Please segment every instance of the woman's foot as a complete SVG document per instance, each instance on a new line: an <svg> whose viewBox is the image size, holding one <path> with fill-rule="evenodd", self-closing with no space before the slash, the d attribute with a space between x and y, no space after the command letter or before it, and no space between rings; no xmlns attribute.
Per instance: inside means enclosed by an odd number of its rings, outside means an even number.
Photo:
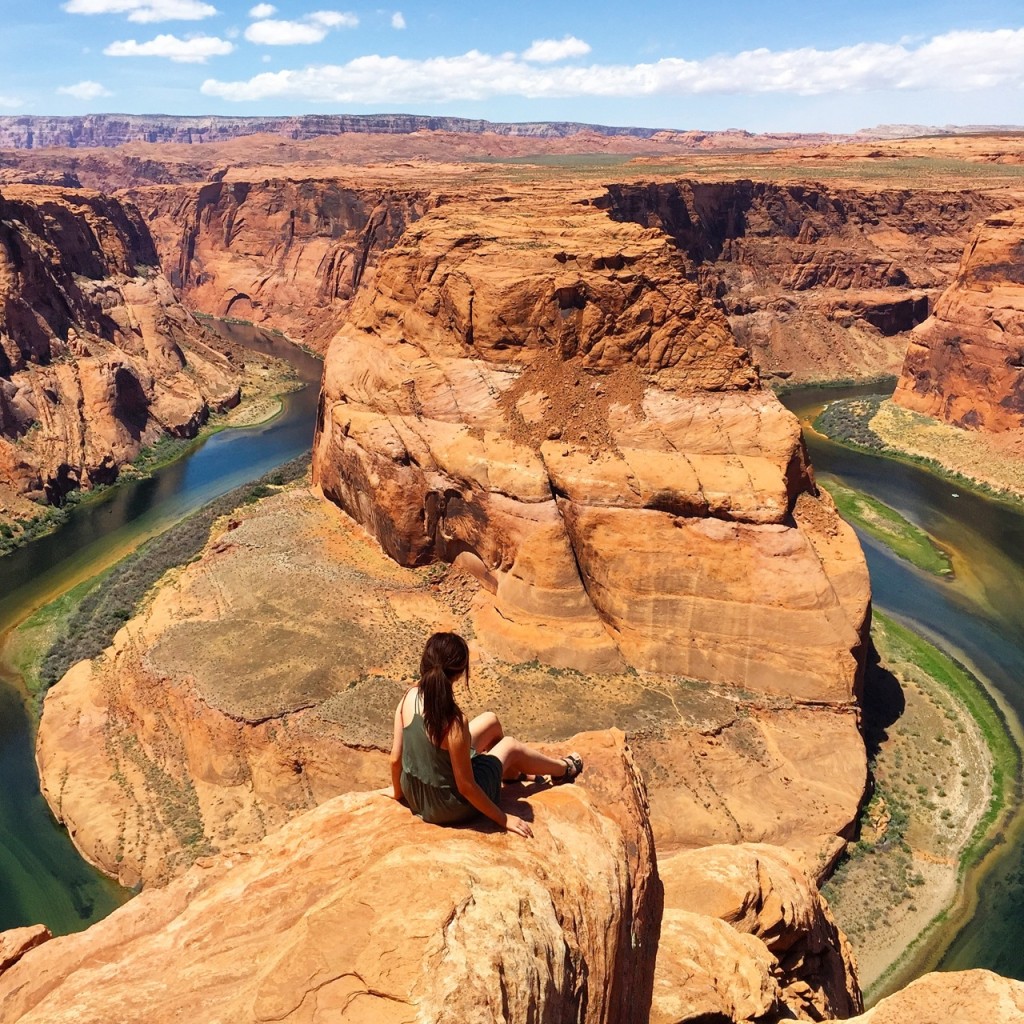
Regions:
<svg viewBox="0 0 1024 1024"><path fill-rule="evenodd" d="M559 784L572 782L583 770L583 763L582 759L578 753L574 752L561 758L565 766L565 771L560 775L551 777L553 783Z"/></svg>

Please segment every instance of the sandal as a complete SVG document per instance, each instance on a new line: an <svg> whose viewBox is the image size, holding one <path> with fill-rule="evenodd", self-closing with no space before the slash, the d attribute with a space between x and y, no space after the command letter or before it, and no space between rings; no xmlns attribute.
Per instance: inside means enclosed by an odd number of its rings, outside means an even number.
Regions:
<svg viewBox="0 0 1024 1024"><path fill-rule="evenodd" d="M566 767L565 772L559 776L552 776L550 781L554 784L572 783L583 770L583 763L582 759L578 753L574 752L561 758Z"/></svg>

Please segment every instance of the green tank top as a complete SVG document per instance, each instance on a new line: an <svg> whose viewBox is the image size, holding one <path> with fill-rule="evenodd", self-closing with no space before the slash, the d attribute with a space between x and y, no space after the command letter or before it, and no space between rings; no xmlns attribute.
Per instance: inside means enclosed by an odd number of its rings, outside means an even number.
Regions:
<svg viewBox="0 0 1024 1024"><path fill-rule="evenodd" d="M428 822L436 824L452 824L472 818L477 812L458 792L449 752L434 745L427 733L424 720L419 711L419 696L417 696L416 710L410 723L403 728L402 765L401 785L403 793L413 812Z"/></svg>

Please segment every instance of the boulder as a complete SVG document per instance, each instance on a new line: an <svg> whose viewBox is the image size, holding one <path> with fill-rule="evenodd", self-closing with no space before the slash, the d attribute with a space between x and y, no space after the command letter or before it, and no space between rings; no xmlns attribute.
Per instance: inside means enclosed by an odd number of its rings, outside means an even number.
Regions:
<svg viewBox="0 0 1024 1024"><path fill-rule="evenodd" d="M611 731L574 738L588 765L583 779L574 786L506 788L503 803L533 821L532 841L499 831L488 823L449 829L427 825L382 793L341 796L306 813L254 847L202 861L165 888L148 890L86 932L57 939L27 954L0 977L0 1016L6 1024L80 1024L143 1019L153 1024L186 1019L292 1022L429 1020L443 1022L566 1020L644 1024L649 1011L661 900L642 783L620 732Z"/></svg>

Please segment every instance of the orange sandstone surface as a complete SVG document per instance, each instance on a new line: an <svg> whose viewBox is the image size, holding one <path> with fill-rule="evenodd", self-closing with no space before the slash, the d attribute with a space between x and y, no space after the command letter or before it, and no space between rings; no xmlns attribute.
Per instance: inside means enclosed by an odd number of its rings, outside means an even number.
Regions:
<svg viewBox="0 0 1024 1024"><path fill-rule="evenodd" d="M977 229L963 255L956 278L939 300L933 316L913 332L894 399L897 404L959 426L998 432L1024 427L1024 212L1010 212L989 217Z"/></svg>

